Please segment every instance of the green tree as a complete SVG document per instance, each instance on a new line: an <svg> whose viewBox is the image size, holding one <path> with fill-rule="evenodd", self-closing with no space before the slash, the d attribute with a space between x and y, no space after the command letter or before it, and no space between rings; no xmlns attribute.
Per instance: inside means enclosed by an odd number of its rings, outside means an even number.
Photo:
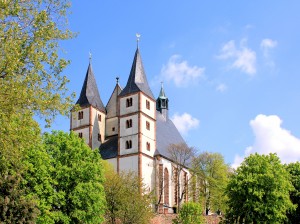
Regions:
<svg viewBox="0 0 300 224"><path fill-rule="evenodd" d="M148 224L153 215L151 204L151 195L147 192L145 188L136 174L131 172L127 173L123 172L123 173L118 174L114 172L106 173L105 191L107 204L106 216L107 222L113 224L118 223L118 220L125 224Z"/></svg>
<svg viewBox="0 0 300 224"><path fill-rule="evenodd" d="M38 204L41 214L38 218L37 223L100 223L104 220L105 204L104 180L102 160L98 152L92 150L74 133L65 133L60 131L49 134L46 133L43 137L43 149L34 149L29 152L27 160L28 171L26 176L27 194L38 197Z"/></svg>
<svg viewBox="0 0 300 224"><path fill-rule="evenodd" d="M300 223L300 162L295 162L297 163L291 163L286 166L287 170L290 174L291 178L291 181L294 187L294 189L291 193L290 191L290 197L292 202L297 205L297 209L295 210L288 211L287 215L288 219L287 223L292 224L296 224Z"/></svg>
<svg viewBox="0 0 300 224"><path fill-rule="evenodd" d="M203 217L202 213L202 209L201 204L193 202L188 202L183 204L181 209L176 219L173 220L173 223L176 224L200 224L205 223L204 217Z"/></svg>
<svg viewBox="0 0 300 224"><path fill-rule="evenodd" d="M193 159L192 168L194 175L196 179L195 184L192 184L193 187L192 192L200 198L196 200L204 203L204 210L209 211L207 210L218 211L225 211L225 202L226 198L224 195L227 184L228 183L229 167L225 162L223 157L220 153L215 153L203 152Z"/></svg>
<svg viewBox="0 0 300 224"><path fill-rule="evenodd" d="M228 197L228 209L226 213L226 219L228 223L283 223L286 218L286 212L295 208L289 197L289 192L293 189L288 172L282 164L276 154L260 155L256 153L251 155L245 159L230 180L226 190L226 193Z"/></svg>

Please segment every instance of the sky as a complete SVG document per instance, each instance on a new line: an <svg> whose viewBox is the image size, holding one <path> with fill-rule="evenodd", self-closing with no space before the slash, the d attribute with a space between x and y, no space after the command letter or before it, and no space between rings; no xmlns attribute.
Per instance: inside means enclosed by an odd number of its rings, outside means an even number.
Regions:
<svg viewBox="0 0 300 224"><path fill-rule="evenodd" d="M139 47L148 81L155 97L159 94L162 81L169 100L169 115L188 144L196 148L199 153L206 151L221 153L227 162L236 168L246 155L256 152L265 154L272 152L277 153L283 163L300 161L300 47L300 1L281 1L267 0L239 1L163 0L141 1L129 0L91 1L73 1L71 8L72 13L69 17L69 28L78 33L76 38L62 42L61 46L64 50L63 57L71 60L71 64L64 72L70 80L69 90L79 96L89 62L89 51L92 55L92 66L102 101L106 105L116 83L116 76L120 77L120 83L123 88L126 84L136 48L136 33L141 34ZM69 131L69 118L57 117L51 129Z"/></svg>

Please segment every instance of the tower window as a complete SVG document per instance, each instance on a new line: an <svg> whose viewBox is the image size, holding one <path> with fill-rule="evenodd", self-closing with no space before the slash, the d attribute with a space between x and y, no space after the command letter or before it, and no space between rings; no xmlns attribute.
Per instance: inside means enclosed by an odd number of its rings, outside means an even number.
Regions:
<svg viewBox="0 0 300 224"><path fill-rule="evenodd" d="M162 107L165 107L166 105L165 106L166 102L165 104L165 99L163 99L162 102Z"/></svg>
<svg viewBox="0 0 300 224"><path fill-rule="evenodd" d="M115 127L112 127L112 131L114 132L115 131Z"/></svg>
<svg viewBox="0 0 300 224"><path fill-rule="evenodd" d="M150 143L148 141L146 144L146 148L149 152L150 150Z"/></svg>
<svg viewBox="0 0 300 224"><path fill-rule="evenodd" d="M98 141L102 142L101 141L101 134L98 134Z"/></svg>
<svg viewBox="0 0 300 224"><path fill-rule="evenodd" d="M126 101L126 107L131 107L132 105L132 98L127 98Z"/></svg>
<svg viewBox="0 0 300 224"><path fill-rule="evenodd" d="M146 121L146 129L149 130L150 130L150 122Z"/></svg>
<svg viewBox="0 0 300 224"><path fill-rule="evenodd" d="M84 119L83 118L83 111L79 111L78 114L78 120Z"/></svg>
<svg viewBox="0 0 300 224"><path fill-rule="evenodd" d="M82 138L82 132L79 132L78 134L79 138Z"/></svg>
<svg viewBox="0 0 300 224"><path fill-rule="evenodd" d="M132 142L133 141L129 140L127 141L126 142L126 149L128 149L132 148Z"/></svg>
<svg viewBox="0 0 300 224"><path fill-rule="evenodd" d="M98 114L98 121L102 122L101 121L101 114Z"/></svg>
<svg viewBox="0 0 300 224"><path fill-rule="evenodd" d="M126 128L131 128L132 126L132 119L128 119L130 120L126 120Z"/></svg>
<svg viewBox="0 0 300 224"><path fill-rule="evenodd" d="M150 109L150 103L147 99L146 101L146 107L149 111Z"/></svg>

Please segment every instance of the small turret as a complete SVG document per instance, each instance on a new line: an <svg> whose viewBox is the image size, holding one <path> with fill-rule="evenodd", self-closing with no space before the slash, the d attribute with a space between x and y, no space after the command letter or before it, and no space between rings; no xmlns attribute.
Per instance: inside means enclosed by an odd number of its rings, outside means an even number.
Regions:
<svg viewBox="0 0 300 224"><path fill-rule="evenodd" d="M160 112L167 120L168 117L168 101L169 101L165 94L164 88L163 87L163 83L161 83L161 89L158 97L156 101L156 110Z"/></svg>

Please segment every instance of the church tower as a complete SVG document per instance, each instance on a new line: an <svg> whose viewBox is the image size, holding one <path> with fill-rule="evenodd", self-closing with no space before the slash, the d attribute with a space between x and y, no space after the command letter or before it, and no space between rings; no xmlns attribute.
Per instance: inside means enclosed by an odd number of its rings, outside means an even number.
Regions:
<svg viewBox="0 0 300 224"><path fill-rule="evenodd" d="M105 125L106 111L101 99L96 83L91 64L91 61L88 66L87 72L85 78L80 95L79 99L77 100L76 104L80 106L79 110L71 112L71 120L70 129L77 133L78 133L79 137L83 138L88 145L93 149L98 148L104 140L105 136Z"/></svg>
<svg viewBox="0 0 300 224"><path fill-rule="evenodd" d="M118 166L117 170L119 171L124 170L137 172L138 176L143 179L144 183L152 190L153 182L154 178L151 176L154 175L153 168L153 160L156 147L156 102L154 97L148 84L142 61L138 47L137 47L128 80L126 85L119 95L119 109L120 113L119 126L119 133Z"/></svg>
<svg viewBox="0 0 300 224"><path fill-rule="evenodd" d="M163 86L163 82L161 85L161 89L158 97L156 101L156 110L160 112L167 121L168 118L168 107L169 101L165 94L165 92Z"/></svg>

